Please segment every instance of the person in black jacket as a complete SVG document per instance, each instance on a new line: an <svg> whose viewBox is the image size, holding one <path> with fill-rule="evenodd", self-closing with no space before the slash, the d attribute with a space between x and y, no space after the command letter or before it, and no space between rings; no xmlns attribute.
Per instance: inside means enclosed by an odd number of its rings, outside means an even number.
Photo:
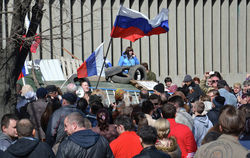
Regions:
<svg viewBox="0 0 250 158"><path fill-rule="evenodd" d="M203 93L199 86L200 85L195 84L195 83L190 75L186 75L184 78L183 82L183 86L180 88L178 89L180 90L184 93L189 102L192 103L198 100L199 100L200 96L204 94Z"/></svg>
<svg viewBox="0 0 250 158"><path fill-rule="evenodd" d="M7 149L1 156L1 158L24 158L22 157L29 158L54 158L55 156L52 150L49 145L43 142L41 142L37 139L32 137L36 136L35 135L35 130L30 120L26 119L22 119L17 123L16 130L17 128L18 139L10 145Z"/></svg>
<svg viewBox="0 0 250 158"><path fill-rule="evenodd" d="M73 112L66 117L64 121L65 131L66 132L68 136L59 146L59 148L56 157L59 158L83 158L87 157L104 158L112 158L114 157L109 145L109 142L103 137L89 129L86 129L86 124L88 120L81 115L81 114L77 112Z"/></svg>
<svg viewBox="0 0 250 158"><path fill-rule="evenodd" d="M213 102L213 106L211 110L207 113L207 115L209 119L212 123L214 125L216 125L218 122L219 117L221 108L224 106L225 98L221 96L217 96L211 101Z"/></svg>
<svg viewBox="0 0 250 158"><path fill-rule="evenodd" d="M141 153L133 157L134 158L169 158L171 157L167 154L161 151L157 150L157 147L156 149L155 144L157 140L157 131L154 127L150 126L144 126L140 128L137 133L140 137L141 139L141 143L144 149L141 152Z"/></svg>

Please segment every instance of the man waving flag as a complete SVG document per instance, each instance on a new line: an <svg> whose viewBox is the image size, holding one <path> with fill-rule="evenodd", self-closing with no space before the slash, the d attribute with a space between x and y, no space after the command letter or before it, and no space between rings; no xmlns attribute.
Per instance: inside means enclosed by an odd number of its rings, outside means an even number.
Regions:
<svg viewBox="0 0 250 158"><path fill-rule="evenodd" d="M164 7L161 11L154 19L150 20L146 16L139 12L131 9L126 8L122 6L121 6L117 15L114 26L111 33L111 37L116 38L122 38L127 39L133 42L142 37L146 36L157 35L159 34L168 32L169 28L168 23L168 10Z"/></svg>

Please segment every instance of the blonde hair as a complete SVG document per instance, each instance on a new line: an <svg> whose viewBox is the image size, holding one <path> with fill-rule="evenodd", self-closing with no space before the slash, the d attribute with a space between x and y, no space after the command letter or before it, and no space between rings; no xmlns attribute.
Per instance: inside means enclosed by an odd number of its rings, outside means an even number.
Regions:
<svg viewBox="0 0 250 158"><path fill-rule="evenodd" d="M161 119L156 120L154 126L156 128L159 140L160 139L167 138L168 135L170 131L170 124L168 120L163 118L159 118Z"/></svg>
<svg viewBox="0 0 250 158"><path fill-rule="evenodd" d="M107 96L106 95L104 91L100 89L97 89L93 90L94 91L90 94L92 95L97 94L95 95L100 96L104 99L106 99Z"/></svg>
<svg viewBox="0 0 250 158"><path fill-rule="evenodd" d="M234 83L233 87L237 87L241 88L241 84L239 83Z"/></svg>
<svg viewBox="0 0 250 158"><path fill-rule="evenodd" d="M21 96L26 96L24 95L28 92L34 92L33 87L32 89L31 85L27 84L23 86L21 90Z"/></svg>

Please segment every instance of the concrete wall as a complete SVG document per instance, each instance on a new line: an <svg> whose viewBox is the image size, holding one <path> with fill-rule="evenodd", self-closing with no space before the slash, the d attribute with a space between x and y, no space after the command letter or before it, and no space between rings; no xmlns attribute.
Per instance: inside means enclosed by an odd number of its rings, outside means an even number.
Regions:
<svg viewBox="0 0 250 158"><path fill-rule="evenodd" d="M250 58L250 5L249 0L70 0L45 0L45 12L39 32L46 36L45 37L40 48L33 58L60 58L60 56L71 58L62 48L65 48L82 60L86 59L101 42L105 40L104 51L106 51L110 38L110 33L120 4L143 13L150 18L154 18L162 8L169 8L169 24L170 28L168 33L149 37L144 37L131 44L130 41L117 38L113 40L108 53L108 59L115 65L117 65L121 53L128 46L132 46L140 62L148 62L152 71L156 73L160 82L163 82L164 78L168 76L172 77L175 82L180 84L185 74L202 77L205 72L213 70L221 72L224 78L228 81L231 86L235 81L241 82L245 79L246 73L250 73L250 64L247 64ZM10 28L10 23L11 15L3 15L3 32ZM6 17L9 22L8 27L5 22ZM11 6L12 0L6 6ZM3 36L7 35L3 33Z"/></svg>

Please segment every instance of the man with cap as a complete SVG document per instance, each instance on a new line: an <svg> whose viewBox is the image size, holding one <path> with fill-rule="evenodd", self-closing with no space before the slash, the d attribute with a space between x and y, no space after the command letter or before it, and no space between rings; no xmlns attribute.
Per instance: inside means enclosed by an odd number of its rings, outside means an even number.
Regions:
<svg viewBox="0 0 250 158"><path fill-rule="evenodd" d="M186 75L184 78L183 83L183 87L179 89L185 94L186 98L187 96L188 101L192 103L198 100L199 100L200 95L202 95L202 92L199 86L200 85L195 84L195 83L190 75Z"/></svg>
<svg viewBox="0 0 250 158"><path fill-rule="evenodd" d="M45 110L47 106L48 102L46 101L47 91L44 87L37 89L36 95L37 95L38 100L35 101L29 104L27 108L27 111L30 117L30 119L34 126L36 131L36 133L35 137L41 140L44 140L45 138L45 134L41 127L41 122L40 124L41 117Z"/></svg>
<svg viewBox="0 0 250 158"><path fill-rule="evenodd" d="M71 93L65 93L62 97L62 107L56 110L53 114L49 121L48 126L46 133L46 142L51 146L52 146L61 142L66 135L66 134L64 131L64 120L67 115L73 112L78 112L82 114L85 118L85 116L81 111L77 109L75 103L77 99L77 97L75 94Z"/></svg>
<svg viewBox="0 0 250 158"><path fill-rule="evenodd" d="M232 105L236 107L237 107L237 99L234 94L230 93L227 89L229 89L229 87L226 81L224 80L219 80L217 84L218 90L220 94L221 97L222 95L225 99L225 105L228 104L228 105Z"/></svg>

